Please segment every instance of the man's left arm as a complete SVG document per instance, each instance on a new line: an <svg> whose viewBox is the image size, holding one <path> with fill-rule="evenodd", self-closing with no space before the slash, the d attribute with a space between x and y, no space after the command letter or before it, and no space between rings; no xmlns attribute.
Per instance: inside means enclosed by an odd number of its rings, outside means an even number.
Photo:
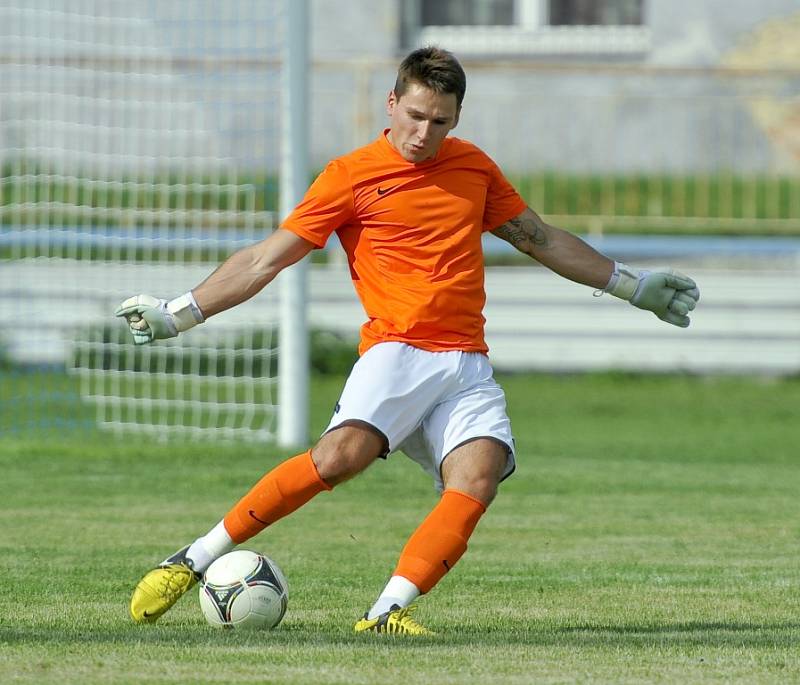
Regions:
<svg viewBox="0 0 800 685"><path fill-rule="evenodd" d="M581 239L569 232L547 224L530 207L491 232L558 274L568 279L594 288L601 293L606 292L630 302L633 306L651 311L660 319L680 327L688 327L690 323L688 313L694 309L699 299L699 290L692 279L670 268L656 268L649 270L639 270L609 259L595 250Z"/></svg>

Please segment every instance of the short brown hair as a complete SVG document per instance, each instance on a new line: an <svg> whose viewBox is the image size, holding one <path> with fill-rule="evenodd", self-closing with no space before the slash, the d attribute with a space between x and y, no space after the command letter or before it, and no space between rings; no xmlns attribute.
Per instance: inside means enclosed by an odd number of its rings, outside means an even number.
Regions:
<svg viewBox="0 0 800 685"><path fill-rule="evenodd" d="M462 103L466 89L466 75L460 64L453 54L443 49L433 46L429 46L412 51L400 64L394 88L394 92L398 99L405 93L410 83L416 83L435 92L445 94L455 94L459 108Z"/></svg>

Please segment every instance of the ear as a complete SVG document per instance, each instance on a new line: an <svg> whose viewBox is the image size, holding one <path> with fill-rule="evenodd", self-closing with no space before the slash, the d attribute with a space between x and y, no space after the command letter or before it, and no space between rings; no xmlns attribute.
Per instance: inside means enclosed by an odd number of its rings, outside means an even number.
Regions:
<svg viewBox="0 0 800 685"><path fill-rule="evenodd" d="M386 111L387 115L391 117L394 109L398 102L398 99L393 89L388 92L386 107Z"/></svg>
<svg viewBox="0 0 800 685"><path fill-rule="evenodd" d="M455 115L454 122L451 128L451 130L455 128L458 125L460 117L461 110L461 106L459 106Z"/></svg>

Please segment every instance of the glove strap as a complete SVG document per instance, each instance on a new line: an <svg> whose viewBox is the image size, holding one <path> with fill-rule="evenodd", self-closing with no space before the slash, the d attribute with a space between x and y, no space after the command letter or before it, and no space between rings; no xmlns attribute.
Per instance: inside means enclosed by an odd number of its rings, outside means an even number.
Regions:
<svg viewBox="0 0 800 685"><path fill-rule="evenodd" d="M203 315L191 291L190 291L166 303L166 308L172 317L178 332L183 332L197 325L205 320Z"/></svg>
<svg viewBox="0 0 800 685"><path fill-rule="evenodd" d="M637 290L640 280L640 272L622 263L614 261L614 271L611 276L607 285L600 293L601 294L605 292L629 302Z"/></svg>

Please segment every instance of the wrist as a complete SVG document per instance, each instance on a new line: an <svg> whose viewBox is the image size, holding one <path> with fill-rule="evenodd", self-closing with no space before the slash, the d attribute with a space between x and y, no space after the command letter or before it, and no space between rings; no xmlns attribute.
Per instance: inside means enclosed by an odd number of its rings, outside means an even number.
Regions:
<svg viewBox="0 0 800 685"><path fill-rule="evenodd" d="M640 282L640 272L620 262L614 261L614 270L606 286L603 291L626 301L630 301L636 292Z"/></svg>
<svg viewBox="0 0 800 685"><path fill-rule="evenodd" d="M186 293L166 303L166 309L171 317L176 329L178 333L186 331L200 323L202 323L205 319L191 291Z"/></svg>

